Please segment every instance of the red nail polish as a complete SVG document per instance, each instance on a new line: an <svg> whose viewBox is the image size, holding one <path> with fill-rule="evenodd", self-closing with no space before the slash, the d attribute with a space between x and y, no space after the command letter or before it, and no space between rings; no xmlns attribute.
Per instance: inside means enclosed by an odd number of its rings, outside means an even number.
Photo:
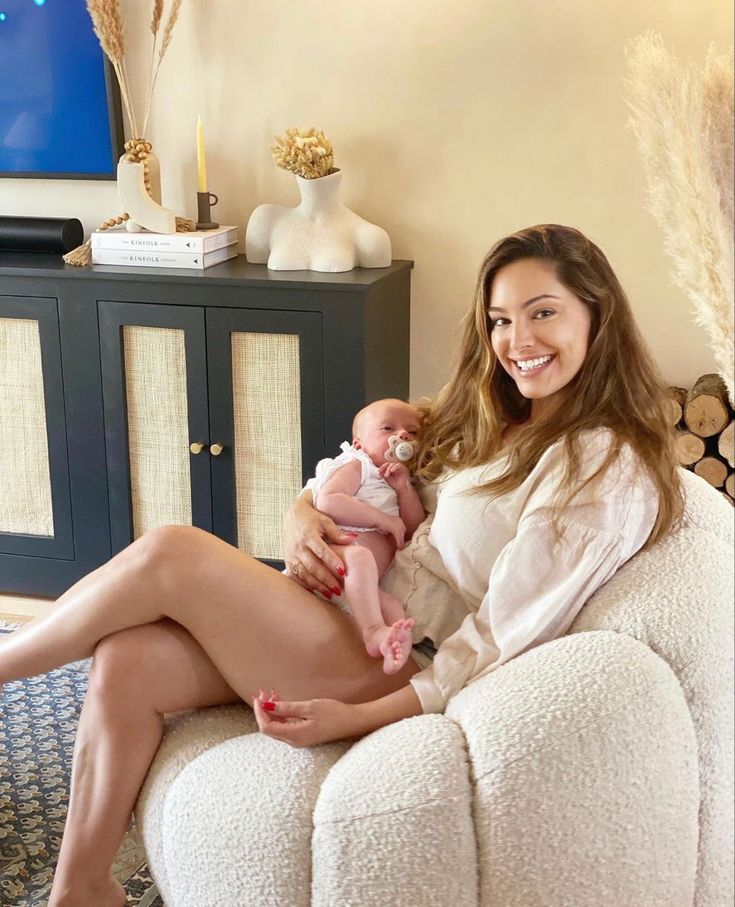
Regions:
<svg viewBox="0 0 735 907"><path fill-rule="evenodd" d="M341 567L341 566L337 568L337 571L340 576L344 576L345 575L345 571L344 567Z"/></svg>
<svg viewBox="0 0 735 907"><path fill-rule="evenodd" d="M331 591L327 590L326 589L323 593L323 595L327 598L331 600L332 595Z"/></svg>
<svg viewBox="0 0 735 907"><path fill-rule="evenodd" d="M268 701L263 701L265 702L261 703L263 709L267 711L274 711L276 706L274 702Z"/></svg>
<svg viewBox="0 0 735 907"><path fill-rule="evenodd" d="M335 586L331 590L334 595L339 596L341 591L339 587Z"/></svg>

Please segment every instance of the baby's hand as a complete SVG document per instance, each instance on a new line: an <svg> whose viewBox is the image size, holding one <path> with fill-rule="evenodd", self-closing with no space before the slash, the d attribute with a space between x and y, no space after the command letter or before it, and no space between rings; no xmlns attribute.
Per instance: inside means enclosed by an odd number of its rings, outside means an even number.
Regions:
<svg viewBox="0 0 735 907"><path fill-rule="evenodd" d="M411 479L410 472L404 464L396 461L384 463L379 469L379 474L387 483L391 488L397 492L406 490L410 485Z"/></svg>
<svg viewBox="0 0 735 907"><path fill-rule="evenodd" d="M381 514L382 518L377 528L386 534L393 536L397 549L400 550L404 547L405 541L406 527L403 521L400 517L386 514Z"/></svg>

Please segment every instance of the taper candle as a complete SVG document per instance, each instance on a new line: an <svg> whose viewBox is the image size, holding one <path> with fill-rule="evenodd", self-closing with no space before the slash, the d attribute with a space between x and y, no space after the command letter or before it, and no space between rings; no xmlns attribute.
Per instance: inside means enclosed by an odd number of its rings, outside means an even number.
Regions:
<svg viewBox="0 0 735 907"><path fill-rule="evenodd" d="M208 192L207 184L206 161L202 122L200 116L198 116L197 129L197 154L198 176L198 192Z"/></svg>

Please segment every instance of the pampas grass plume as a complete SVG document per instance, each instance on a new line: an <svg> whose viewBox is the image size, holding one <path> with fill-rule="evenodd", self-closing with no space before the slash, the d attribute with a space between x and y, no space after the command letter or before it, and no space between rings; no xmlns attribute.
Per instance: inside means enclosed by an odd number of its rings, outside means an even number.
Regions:
<svg viewBox="0 0 735 907"><path fill-rule="evenodd" d="M91 17L95 33L104 52L109 58L113 64L120 64L125 54L124 25L118 0L87 0L87 7Z"/></svg>
<svg viewBox="0 0 735 907"><path fill-rule="evenodd" d="M163 11L164 0L154 0L154 4L150 26L151 32L155 39L161 22Z"/></svg>
<svg viewBox="0 0 735 907"><path fill-rule="evenodd" d="M632 40L625 48L628 70L626 85L631 124L642 157L647 183L647 207L663 230L665 249L672 262L674 279L691 301L696 322L706 330L716 363L733 402L735 361L733 266L733 53L723 56L710 49L703 69L690 63L682 67L657 34L647 33Z"/></svg>
<svg viewBox="0 0 735 907"><path fill-rule="evenodd" d="M172 38L173 29L177 21L181 6L182 0L173 0L173 2L165 28L161 48L159 52L159 60L162 60L167 50Z"/></svg>

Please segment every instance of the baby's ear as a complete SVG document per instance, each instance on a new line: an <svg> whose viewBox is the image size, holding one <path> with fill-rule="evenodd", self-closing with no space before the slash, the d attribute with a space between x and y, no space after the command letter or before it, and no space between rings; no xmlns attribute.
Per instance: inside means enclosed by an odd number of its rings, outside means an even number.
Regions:
<svg viewBox="0 0 735 907"><path fill-rule="evenodd" d="M359 439L360 438L354 438L352 444L353 448L357 450L361 449L361 443Z"/></svg>

